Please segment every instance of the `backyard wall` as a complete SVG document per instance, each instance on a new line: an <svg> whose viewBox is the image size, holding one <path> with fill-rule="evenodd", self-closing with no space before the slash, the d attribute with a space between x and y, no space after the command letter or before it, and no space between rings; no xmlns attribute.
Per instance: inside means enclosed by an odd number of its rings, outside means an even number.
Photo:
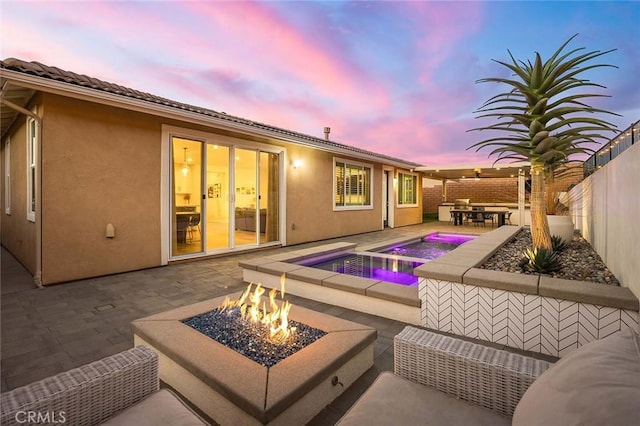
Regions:
<svg viewBox="0 0 640 426"><path fill-rule="evenodd" d="M638 262L638 247L640 240L640 228L637 223L640 212L640 200L638 186L640 179L640 144L636 143L617 157L570 190L569 194L570 212L576 229L580 230L583 236L593 247L624 287L628 287L636 297L640 298L640 262Z"/></svg>
<svg viewBox="0 0 640 426"><path fill-rule="evenodd" d="M472 179L459 181L451 180L447 181L447 199L442 201L442 183L429 179L427 184L423 189L423 213L438 213L438 206L444 202L453 203L457 199L470 199L472 203L518 203L517 177L513 178L497 178L476 180ZM557 177L555 185L558 191L565 191L573 185L582 180L582 168L578 167L567 173L563 176ZM526 194L527 203L529 198L529 193Z"/></svg>
<svg viewBox="0 0 640 426"><path fill-rule="evenodd" d="M517 189L517 178L498 178L494 179L468 180L458 182L453 180L447 181L447 199L443 201L453 203L456 199L467 198L471 199L471 203L517 203L518 198ZM438 213L438 205L442 204L442 183L431 187L423 188L423 213Z"/></svg>

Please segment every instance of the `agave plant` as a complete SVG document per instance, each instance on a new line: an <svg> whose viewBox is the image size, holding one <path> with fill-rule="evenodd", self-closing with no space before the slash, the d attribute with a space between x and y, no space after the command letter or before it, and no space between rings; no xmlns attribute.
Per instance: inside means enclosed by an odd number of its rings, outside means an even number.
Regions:
<svg viewBox="0 0 640 426"><path fill-rule="evenodd" d="M560 237L561 236L554 235L551 236L552 251L556 252L560 252L564 250L568 245L569 244Z"/></svg>
<svg viewBox="0 0 640 426"><path fill-rule="evenodd" d="M543 247L528 247L523 254L523 264L525 268L531 271L541 273L549 273L560 270L561 268L557 252Z"/></svg>
<svg viewBox="0 0 640 426"><path fill-rule="evenodd" d="M490 156L497 154L496 162L503 160L528 161L531 166L532 187L530 200L532 241L534 246L551 249L551 237L546 217L545 172L569 161L571 155L594 152L587 145L608 139L602 133L615 131L615 125L596 116L605 114L618 115L612 112L596 108L584 103L586 98L608 97L602 94L581 93L580 89L605 87L585 79L580 75L595 68L606 67L618 68L613 65L590 62L615 50L584 52L582 47L565 52L567 46L578 34L570 38L545 61L537 51L533 62L516 60L510 52L511 63L493 60L514 72L513 78L483 78L478 83L491 82L508 85L512 89L488 99L476 112L478 118L497 118L496 124L470 130L486 130L506 132L506 136L492 137L469 146L476 149L491 148Z"/></svg>

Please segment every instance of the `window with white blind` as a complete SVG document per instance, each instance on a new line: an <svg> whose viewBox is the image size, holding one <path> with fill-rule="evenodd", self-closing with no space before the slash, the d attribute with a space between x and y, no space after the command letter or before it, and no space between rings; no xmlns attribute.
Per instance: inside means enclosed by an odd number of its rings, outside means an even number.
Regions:
<svg viewBox="0 0 640 426"><path fill-rule="evenodd" d="M372 207L372 166L367 164L360 163L338 159L334 159L334 210L368 209Z"/></svg>
<svg viewBox="0 0 640 426"><path fill-rule="evenodd" d="M35 222L36 202L36 173L37 151L37 124L35 119L29 116L27 119L27 196L27 220Z"/></svg>
<svg viewBox="0 0 640 426"><path fill-rule="evenodd" d="M413 174L404 173L400 172L398 175L398 205L406 207L418 205L417 193L418 189L418 179L417 175Z"/></svg>

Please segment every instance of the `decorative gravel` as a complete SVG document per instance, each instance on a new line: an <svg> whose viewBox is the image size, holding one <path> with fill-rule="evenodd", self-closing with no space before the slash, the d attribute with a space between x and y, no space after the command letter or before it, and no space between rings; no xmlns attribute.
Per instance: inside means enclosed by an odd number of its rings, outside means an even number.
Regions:
<svg viewBox="0 0 640 426"><path fill-rule="evenodd" d="M619 282L606 266L599 256L587 241L581 236L579 232L575 231L573 240L559 255L559 259L562 266L561 270L546 275L564 279L588 281L609 285L620 285ZM530 229L523 229L510 241L501 248L488 260L480 268L516 273L535 274L539 273L524 270L519 266L524 250L532 245Z"/></svg>
<svg viewBox="0 0 640 426"><path fill-rule="evenodd" d="M271 367L280 361L295 353L324 336L326 332L295 321L289 320L289 325L296 328L284 343L276 343L269 340L269 330L261 324L256 324L241 318L240 308L222 310L218 308L211 311L183 320L183 323L258 363L267 367Z"/></svg>

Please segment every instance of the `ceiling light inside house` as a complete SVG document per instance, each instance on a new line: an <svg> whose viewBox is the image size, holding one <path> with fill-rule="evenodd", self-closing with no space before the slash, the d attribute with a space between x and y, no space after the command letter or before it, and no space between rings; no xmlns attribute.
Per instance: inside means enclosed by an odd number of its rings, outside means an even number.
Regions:
<svg viewBox="0 0 640 426"><path fill-rule="evenodd" d="M183 166L181 170L184 176L186 176L189 172L189 167L187 163L187 154L188 148L185 147L184 150Z"/></svg>

